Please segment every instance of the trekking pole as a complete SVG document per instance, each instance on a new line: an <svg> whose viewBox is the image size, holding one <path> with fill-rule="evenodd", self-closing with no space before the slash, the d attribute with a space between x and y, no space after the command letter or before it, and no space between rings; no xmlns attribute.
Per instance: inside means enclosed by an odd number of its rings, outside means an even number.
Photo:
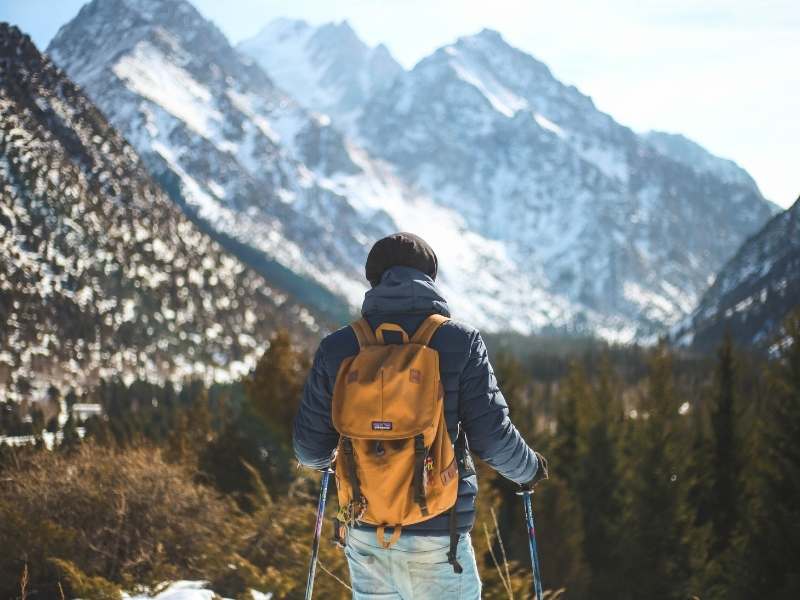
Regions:
<svg viewBox="0 0 800 600"><path fill-rule="evenodd" d="M525 516L529 537L529 546L533 573L536 599L541 600L543 596L536 540L535 535L535 530L531 496L533 495L533 489L518 492L523 498Z"/></svg>
<svg viewBox="0 0 800 600"><path fill-rule="evenodd" d="M327 496L328 483L330 474L334 471L329 467L322 471L322 479L317 511L314 535L312 546L311 561L308 576L305 600L311 600L312 596L319 548L325 508Z"/></svg>

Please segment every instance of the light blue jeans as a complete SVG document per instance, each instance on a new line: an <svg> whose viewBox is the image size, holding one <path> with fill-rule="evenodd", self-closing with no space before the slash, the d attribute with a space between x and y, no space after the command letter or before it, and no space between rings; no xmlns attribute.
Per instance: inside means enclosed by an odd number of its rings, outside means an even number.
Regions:
<svg viewBox="0 0 800 600"><path fill-rule="evenodd" d="M389 549L379 547L374 531L349 529L345 551L349 567L354 600L480 600L481 585L469 534L461 534L458 546L457 557L464 570L461 574L456 574L447 559L449 536L425 536L402 534L396 543Z"/></svg>

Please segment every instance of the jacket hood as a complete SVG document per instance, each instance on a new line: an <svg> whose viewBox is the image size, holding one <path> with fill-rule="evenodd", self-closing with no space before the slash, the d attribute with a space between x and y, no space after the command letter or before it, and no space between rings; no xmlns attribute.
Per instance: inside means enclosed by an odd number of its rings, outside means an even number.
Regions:
<svg viewBox="0 0 800 600"><path fill-rule="evenodd" d="M436 313L450 317L450 312L447 303L430 277L421 271L413 268L402 266L394 266L384 272L378 285L366 292L362 308L362 315L366 316L378 314L429 314Z"/></svg>

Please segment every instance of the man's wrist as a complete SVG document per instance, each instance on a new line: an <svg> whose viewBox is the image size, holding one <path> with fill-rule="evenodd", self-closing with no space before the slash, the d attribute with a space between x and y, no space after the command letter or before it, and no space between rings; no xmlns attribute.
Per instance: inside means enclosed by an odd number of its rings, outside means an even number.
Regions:
<svg viewBox="0 0 800 600"><path fill-rule="evenodd" d="M544 456L538 452L534 452L537 459L537 470L532 480L524 484L520 485L523 490L529 491L533 490L534 486L540 481L549 478L548 463Z"/></svg>

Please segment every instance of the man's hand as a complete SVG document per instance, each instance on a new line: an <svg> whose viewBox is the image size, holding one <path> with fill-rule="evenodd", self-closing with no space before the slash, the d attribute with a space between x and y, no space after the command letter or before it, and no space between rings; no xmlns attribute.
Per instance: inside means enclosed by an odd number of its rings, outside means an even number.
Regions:
<svg viewBox="0 0 800 600"><path fill-rule="evenodd" d="M525 484L521 484L522 491L533 491L534 487L538 482L549 478L549 474L547 461L544 456L537 452L535 452L538 462L538 466L537 471L533 479Z"/></svg>

